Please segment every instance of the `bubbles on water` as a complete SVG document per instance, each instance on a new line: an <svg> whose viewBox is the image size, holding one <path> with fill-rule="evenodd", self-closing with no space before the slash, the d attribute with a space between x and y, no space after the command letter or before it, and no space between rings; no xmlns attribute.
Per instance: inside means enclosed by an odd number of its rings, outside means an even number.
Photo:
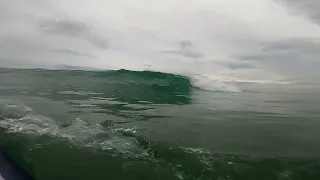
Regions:
<svg viewBox="0 0 320 180"><path fill-rule="evenodd" d="M20 133L33 134L37 134L41 135L56 131L57 127L58 128L55 124L53 120L49 118L44 116L28 114L28 115L22 117L17 119L7 118L1 121L0 122L0 126L6 128L8 133Z"/></svg>
<svg viewBox="0 0 320 180"><path fill-rule="evenodd" d="M134 128L115 128L111 131L117 132L120 132L125 135L133 136L138 130L138 128L136 127L132 127Z"/></svg>
<svg viewBox="0 0 320 180"><path fill-rule="evenodd" d="M204 167L206 170L211 171L213 170L213 163L212 154L209 150L200 148L186 148L182 147L179 149L181 149L186 153L190 154L197 155L200 162Z"/></svg>
<svg viewBox="0 0 320 180"><path fill-rule="evenodd" d="M11 111L16 111L29 112L33 110L29 107L23 104L3 104L2 106L1 104L1 109L5 110L6 111L13 110Z"/></svg>
<svg viewBox="0 0 320 180"><path fill-rule="evenodd" d="M277 176L279 180L292 180L292 172L287 169L284 169L282 172L278 173L278 175Z"/></svg>
<svg viewBox="0 0 320 180"><path fill-rule="evenodd" d="M93 104L81 104L77 106L80 108L84 108L97 107L97 105Z"/></svg>
<svg viewBox="0 0 320 180"><path fill-rule="evenodd" d="M107 129L98 124L90 124L79 118L74 119L68 126L60 126L57 121L45 116L34 113L30 107L22 104L15 104L12 103L8 104L2 104L0 111L1 114L0 127L5 128L7 133L32 135L33 136L40 136L44 135L66 141L75 146L89 147L97 150L110 151L114 154L124 154L128 155L145 154L145 150L141 149L133 136L138 130L136 127L132 128L125 128ZM18 114L12 117L12 113Z"/></svg>

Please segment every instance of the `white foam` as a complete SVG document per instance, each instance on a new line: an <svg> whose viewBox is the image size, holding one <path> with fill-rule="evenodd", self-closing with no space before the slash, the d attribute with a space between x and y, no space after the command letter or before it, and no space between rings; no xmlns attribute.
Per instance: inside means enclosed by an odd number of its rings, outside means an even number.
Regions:
<svg viewBox="0 0 320 180"><path fill-rule="evenodd" d="M96 107L98 105L90 104L81 104L77 106L82 108L86 107Z"/></svg>
<svg viewBox="0 0 320 180"><path fill-rule="evenodd" d="M4 104L3 107L4 110L13 110L27 112L31 111L33 110L29 107L23 104Z"/></svg>
<svg viewBox="0 0 320 180"><path fill-rule="evenodd" d="M4 114L0 121L0 127L5 128L7 133L21 133L34 136L46 135L68 141L68 143L78 146L89 147L106 151L109 150L114 154L123 154L137 156L146 154L145 150L141 148L134 138L129 136L122 136L121 133L132 134L136 133L137 129L135 128L107 130L98 124L89 124L79 118L77 118L71 122L70 126L64 127L65 128L60 127L56 121L48 117L36 114L29 108L25 105L7 104L1 109L1 114ZM16 113L21 115L16 117L6 116L6 111L8 110L12 111L14 107ZM30 110L26 113L20 113L26 110Z"/></svg>
<svg viewBox="0 0 320 180"><path fill-rule="evenodd" d="M201 148L190 148L180 147L183 151L189 153L204 154L210 154L211 152L209 150Z"/></svg>
<svg viewBox="0 0 320 180"><path fill-rule="evenodd" d="M147 104L152 104L154 102L146 101L138 101L136 102Z"/></svg>
<svg viewBox="0 0 320 180"><path fill-rule="evenodd" d="M194 154L198 155L199 161L204 165L207 170L213 170L213 162L211 158L212 154L209 150L201 148L190 148L180 147L183 151L187 153Z"/></svg>
<svg viewBox="0 0 320 180"><path fill-rule="evenodd" d="M196 76L192 78L192 85L201 89L210 91L227 92L237 93L242 91L240 88L235 85L230 83L217 80L214 80L204 76Z"/></svg>
<svg viewBox="0 0 320 180"><path fill-rule="evenodd" d="M8 133L20 133L33 134L37 134L39 135L51 133L56 131L58 127L51 119L43 116L33 115L30 114L16 119L7 118L4 120L0 121L0 125L1 127L6 128Z"/></svg>

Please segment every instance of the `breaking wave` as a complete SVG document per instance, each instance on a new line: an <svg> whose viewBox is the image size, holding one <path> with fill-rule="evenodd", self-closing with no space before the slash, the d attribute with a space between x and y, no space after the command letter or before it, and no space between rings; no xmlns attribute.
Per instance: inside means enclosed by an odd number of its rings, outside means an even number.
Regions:
<svg viewBox="0 0 320 180"><path fill-rule="evenodd" d="M189 76L179 75L167 73L150 71L138 71L120 70L116 70L118 71L97 72L97 75L103 76L110 78L110 76L119 81L123 83L146 84L144 83L155 85L172 87L180 87L187 88L192 87L199 88L203 90L221 92L242 92L242 90L234 84L218 81L213 80L209 78L197 76Z"/></svg>
<svg viewBox="0 0 320 180"><path fill-rule="evenodd" d="M225 82L213 80L209 78L203 77L194 77L192 80L192 85L197 88L199 88L203 90L213 91L224 92L230 92L235 93L242 92L242 90L237 86L233 84Z"/></svg>
<svg viewBox="0 0 320 180"><path fill-rule="evenodd" d="M135 71L125 70L121 70L105 71L100 71L90 72L93 77L97 77L104 78L110 82L116 82L121 84L132 85L141 85L143 84L152 86L154 88L163 89L170 88L182 90L186 90L191 87L198 88L204 90L218 92L233 92L231 93L239 92L243 92L240 88L233 84L225 82L212 80L212 79L201 76L191 76L193 75L188 76L166 73L162 72L148 71ZM84 73L89 73L84 71L78 71Z"/></svg>
<svg viewBox="0 0 320 180"><path fill-rule="evenodd" d="M188 92L192 88L196 88L209 91L220 92L241 92L241 89L234 84L228 82L213 80L204 76L186 75L182 75L151 71L135 71L120 69L122 70L96 71L85 71L75 70L71 71L63 70L34 70L14 70L16 75L21 74L21 78L27 79L26 78L29 73L31 76L53 78L52 82L56 81L60 84L64 83L64 85L71 88L58 92L59 94L72 95L80 95L84 96L96 94L101 94L100 92L96 92L93 90L73 89L76 87L71 87L68 81L68 79L74 79L78 82L89 82L93 85L96 81L100 86L105 85L109 85L113 87L126 88L142 91L152 89L152 91L167 92L179 91L180 92ZM30 79L31 83L35 82L34 79ZM8 84L8 86L13 86L12 84ZM5 72L9 75L9 72Z"/></svg>

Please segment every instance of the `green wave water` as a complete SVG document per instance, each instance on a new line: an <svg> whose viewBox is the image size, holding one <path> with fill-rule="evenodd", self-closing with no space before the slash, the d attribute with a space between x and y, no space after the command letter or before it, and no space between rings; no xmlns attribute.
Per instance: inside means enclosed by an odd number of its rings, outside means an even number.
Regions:
<svg viewBox="0 0 320 180"><path fill-rule="evenodd" d="M31 69L0 69L0 145L5 152L36 179L42 180L59 179L122 179L207 180L315 180L320 178L320 165L319 120L320 114L317 108L320 103L318 89L289 85L264 85L242 84L236 85L217 83L202 79L158 72L121 70L115 71L74 71ZM244 90L241 94L233 92L239 92L237 86Z"/></svg>

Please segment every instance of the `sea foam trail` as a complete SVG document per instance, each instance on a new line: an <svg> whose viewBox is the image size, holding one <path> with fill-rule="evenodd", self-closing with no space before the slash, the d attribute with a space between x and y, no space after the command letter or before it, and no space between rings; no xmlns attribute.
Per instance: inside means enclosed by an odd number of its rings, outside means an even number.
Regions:
<svg viewBox="0 0 320 180"><path fill-rule="evenodd" d="M123 133L128 134L136 132L136 128L120 129L107 129L98 124L89 124L79 118L74 119L69 125L61 127L58 122L48 117L37 114L29 107L21 103L6 100L4 101L0 101L0 127L5 129L5 132L11 134L22 134L39 137L44 135L64 140L75 146L89 147L100 150L109 151L115 154L123 154L136 156L141 155L145 155L145 150L140 148L133 137L122 136Z"/></svg>

